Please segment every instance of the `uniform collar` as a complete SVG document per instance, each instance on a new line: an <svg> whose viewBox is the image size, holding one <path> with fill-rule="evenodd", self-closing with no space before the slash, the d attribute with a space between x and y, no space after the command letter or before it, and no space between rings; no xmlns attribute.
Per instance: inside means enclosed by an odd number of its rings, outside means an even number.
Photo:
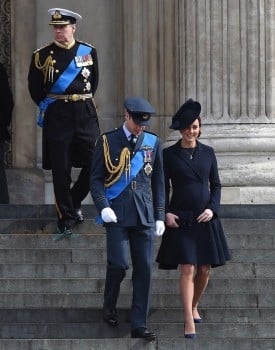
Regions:
<svg viewBox="0 0 275 350"><path fill-rule="evenodd" d="M75 44L75 38L71 43L67 45L60 43L56 41L55 40L55 44L59 47L64 49L68 49L68 50L72 48Z"/></svg>

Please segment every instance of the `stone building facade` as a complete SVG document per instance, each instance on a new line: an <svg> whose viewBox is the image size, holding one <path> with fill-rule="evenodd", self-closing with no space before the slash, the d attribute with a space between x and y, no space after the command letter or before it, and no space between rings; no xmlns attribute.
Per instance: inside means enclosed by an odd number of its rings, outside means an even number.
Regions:
<svg viewBox="0 0 275 350"><path fill-rule="evenodd" d="M100 83L95 97L102 131L117 127L123 119L123 100L125 96L140 95L150 100L157 110L151 130L160 135L167 146L179 138L179 134L168 129L171 117L182 103L190 97L201 102L203 127L201 141L213 146L216 151L223 186L222 203L243 204L275 204L275 4L275 0L83 0L74 1L68 0L2 0L0 7L1 26L0 31L1 42L6 44L0 48L0 58L6 63L10 73L15 100L15 106L12 128L12 143L6 146L11 203L52 203L53 199L50 174L41 170L41 131L36 125L36 109L29 96L27 88L27 76L32 50L53 40L46 9L53 7L64 7L83 14L83 20L78 23L76 36L80 39L92 43L98 50L100 74Z"/></svg>

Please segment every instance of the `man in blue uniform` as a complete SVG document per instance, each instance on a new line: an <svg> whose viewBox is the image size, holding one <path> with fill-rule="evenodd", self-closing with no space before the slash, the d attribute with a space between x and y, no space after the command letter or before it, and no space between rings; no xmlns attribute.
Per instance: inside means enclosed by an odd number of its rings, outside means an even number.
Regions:
<svg viewBox="0 0 275 350"><path fill-rule="evenodd" d="M53 182L56 208L58 219L57 239L70 236L74 225L83 221L83 215L81 211L81 203L89 191L89 184L91 161L95 142L99 134L98 118L93 98L98 84L98 65L96 49L89 44L75 40L74 35L76 28L76 21L82 19L79 14L65 9L53 8L48 11L51 16L51 20L49 24L53 27L54 41L33 53L28 75L29 91L33 100L39 107L38 125L43 126L43 168L52 170ZM71 167L82 168L75 184L71 188Z"/></svg>
<svg viewBox="0 0 275 350"><path fill-rule="evenodd" d="M131 308L131 337L136 338L143 338L150 341L155 339L157 335L147 330L147 319L149 308L153 244L154 233L159 236L164 233L164 208L165 202L163 168L162 163L162 151L159 138L154 134L144 131L144 127L150 124L150 117L154 110L150 103L143 98L135 97L130 97L125 100L125 122L120 128L102 135L98 139L93 160L91 179L91 194L106 229L107 245L107 267L104 296L103 318L110 326L118 326L118 317L116 307L120 289L120 284L125 276L128 265L128 244L130 248L133 270L132 278L133 286L133 296Z"/></svg>

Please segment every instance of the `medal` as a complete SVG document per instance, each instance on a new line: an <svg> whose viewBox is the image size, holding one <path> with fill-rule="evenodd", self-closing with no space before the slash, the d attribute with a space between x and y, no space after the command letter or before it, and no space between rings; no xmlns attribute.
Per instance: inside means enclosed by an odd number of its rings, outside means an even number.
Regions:
<svg viewBox="0 0 275 350"><path fill-rule="evenodd" d="M80 56L76 56L75 58L75 62L77 67L84 67L86 66L93 65L93 61L91 55L89 54L85 54L87 55Z"/></svg>
<svg viewBox="0 0 275 350"><path fill-rule="evenodd" d="M149 176L151 174L153 169L150 163L146 163L144 167L144 171L147 176Z"/></svg>
<svg viewBox="0 0 275 350"><path fill-rule="evenodd" d="M144 168L143 168L146 175L149 176L152 172L153 169L151 164L152 160L152 156L153 150L152 148L148 146L144 146L143 148L142 146L143 158L144 164Z"/></svg>

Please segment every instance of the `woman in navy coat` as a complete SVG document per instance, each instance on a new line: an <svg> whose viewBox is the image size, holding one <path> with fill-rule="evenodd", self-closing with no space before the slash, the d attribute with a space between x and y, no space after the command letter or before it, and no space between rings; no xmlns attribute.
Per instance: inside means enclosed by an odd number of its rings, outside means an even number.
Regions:
<svg viewBox="0 0 275 350"><path fill-rule="evenodd" d="M171 129L179 130L182 136L181 141L163 150L166 196L166 230L163 236L157 259L160 269L176 269L180 264L180 292L184 310L184 336L192 339L196 338L195 323L203 322L197 310L200 299L206 288L208 283L210 267L222 266L230 257L222 226L218 215L220 203L221 187L218 171L216 158L213 148L198 142L201 131L201 121L200 116L201 104L189 98L181 107L172 119Z"/></svg>

